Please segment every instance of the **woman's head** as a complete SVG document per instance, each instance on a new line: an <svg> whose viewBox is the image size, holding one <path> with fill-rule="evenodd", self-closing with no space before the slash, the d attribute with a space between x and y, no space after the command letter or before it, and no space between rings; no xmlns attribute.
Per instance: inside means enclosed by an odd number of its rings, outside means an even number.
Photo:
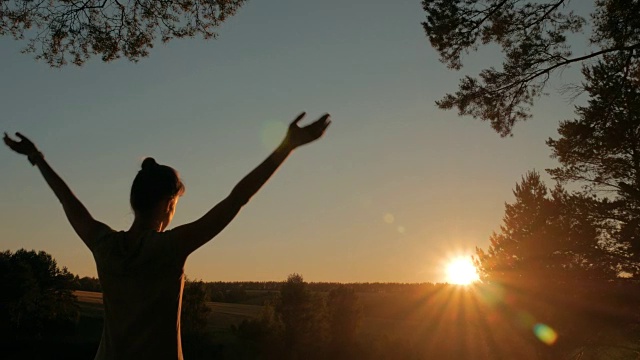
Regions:
<svg viewBox="0 0 640 360"><path fill-rule="evenodd" d="M169 222L173 215L174 207L177 200L184 193L185 189L184 185L180 179L178 173L171 167L164 165L159 165L152 157L146 157L142 163L141 168L135 178L132 185L130 197L131 206L137 216L148 217L156 217L169 212ZM168 219L158 219L166 221Z"/></svg>

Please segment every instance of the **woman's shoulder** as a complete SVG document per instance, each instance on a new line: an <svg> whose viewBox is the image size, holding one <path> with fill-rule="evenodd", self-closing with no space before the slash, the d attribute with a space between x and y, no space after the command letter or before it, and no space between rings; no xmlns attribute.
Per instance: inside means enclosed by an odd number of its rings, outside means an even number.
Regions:
<svg viewBox="0 0 640 360"><path fill-rule="evenodd" d="M119 230L115 230L108 227L104 229L94 238L92 251L94 252L104 248L105 245L114 243L119 239L124 238L125 231Z"/></svg>

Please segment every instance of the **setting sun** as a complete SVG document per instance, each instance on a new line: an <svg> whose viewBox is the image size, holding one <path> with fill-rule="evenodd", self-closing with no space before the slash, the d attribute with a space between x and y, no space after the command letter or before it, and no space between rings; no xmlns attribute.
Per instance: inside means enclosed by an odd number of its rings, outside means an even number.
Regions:
<svg viewBox="0 0 640 360"><path fill-rule="evenodd" d="M452 260L446 267L447 282L453 284L464 285L468 285L475 281L477 281L479 278L477 271L470 258L458 258Z"/></svg>

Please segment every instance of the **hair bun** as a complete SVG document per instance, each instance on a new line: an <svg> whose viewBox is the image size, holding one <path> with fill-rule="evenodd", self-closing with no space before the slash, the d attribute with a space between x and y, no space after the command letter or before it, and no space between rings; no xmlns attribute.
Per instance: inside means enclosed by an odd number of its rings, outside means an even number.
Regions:
<svg viewBox="0 0 640 360"><path fill-rule="evenodd" d="M141 169L145 170L158 165L154 158L150 157L148 157L144 159L141 165Z"/></svg>

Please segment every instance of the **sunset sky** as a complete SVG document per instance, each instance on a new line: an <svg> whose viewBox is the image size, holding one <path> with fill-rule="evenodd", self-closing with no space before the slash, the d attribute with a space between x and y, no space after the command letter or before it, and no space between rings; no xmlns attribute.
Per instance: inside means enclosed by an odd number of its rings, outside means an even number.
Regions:
<svg viewBox="0 0 640 360"><path fill-rule="evenodd" d="M491 232L499 230L505 202L513 201L512 188L526 171L556 166L544 141L555 136L558 121L574 117L572 105L555 90L576 77L576 68L563 72L561 80L550 82L552 95L536 103L532 120L516 126L513 138L500 138L488 124L437 109L433 101L456 89L461 74L474 74L485 65L499 66L500 52L490 48L466 59L464 72L452 72L439 62L420 24L426 16L418 0L359 0L341 1L279 0L250 1L220 28L218 40L189 39L156 45L150 56L136 64L123 60L105 64L94 58L84 66L53 69L19 52L25 43L0 37L0 131L19 131L32 139L48 160L97 219L116 229L127 229L134 218L128 202L130 186L143 158L149 156L180 171L187 188L170 228L194 220L226 196L239 179L261 162L285 134L286 126L300 111L308 111L307 121L329 112L334 120L323 139L295 151L281 169L221 235L189 257L185 270L189 277L207 281L230 280L284 280L289 273L301 273L307 281L372 282L444 282L444 262L453 255L471 254L476 246L486 249ZM56 198L35 168L4 146L0 151L0 250L34 249L47 251L74 274L97 276L91 254L71 229Z"/></svg>

